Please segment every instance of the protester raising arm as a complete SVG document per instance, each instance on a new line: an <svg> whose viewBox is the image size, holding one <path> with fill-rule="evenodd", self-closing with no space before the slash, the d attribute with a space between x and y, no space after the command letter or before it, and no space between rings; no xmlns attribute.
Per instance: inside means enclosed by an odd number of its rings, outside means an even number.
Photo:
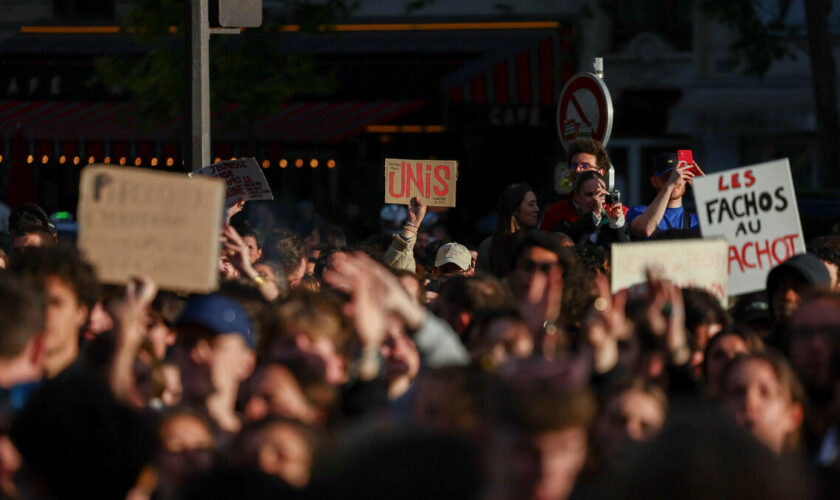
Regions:
<svg viewBox="0 0 840 500"><path fill-rule="evenodd" d="M110 313L114 320L114 331L116 335L116 346L110 369L110 384L112 391L117 399L126 400L130 399L135 387L134 366L136 357L142 343L147 336L148 315L150 307L157 293L157 286L149 277L138 277L131 280L126 286L124 295L120 298L110 301L108 308Z"/></svg>
<svg viewBox="0 0 840 500"><path fill-rule="evenodd" d="M448 324L435 316L411 298L394 275L387 269L364 254L357 253L351 255L334 270L326 271L324 277L326 282L353 295L357 294L358 279L362 274L373 282L378 290L378 304L385 312L396 315L403 321L407 330L411 332L424 365L431 367L441 366L449 364L466 364L469 359L468 353L455 333Z"/></svg>
<svg viewBox="0 0 840 500"><path fill-rule="evenodd" d="M621 292L613 296L610 292L609 280L605 275L601 274L595 277L598 296L583 320L582 327L586 339L592 352L592 359L593 369L596 374L604 374L612 370L618 362L619 353L618 346L618 341L631 335L631 328L625 314L626 292Z"/></svg>
<svg viewBox="0 0 840 500"><path fill-rule="evenodd" d="M396 270L407 270L414 273L416 265L413 253L413 249L416 242L416 237L427 210L426 205L415 197L412 198L408 207L408 218L406 223L399 234L394 236L392 241L384 256L383 261L388 268Z"/></svg>
<svg viewBox="0 0 840 500"><path fill-rule="evenodd" d="M691 171L696 165L691 165L681 162L672 172L668 179L666 184L659 191L651 204L646 208L644 212L633 219L630 225L631 234L634 238L641 239L646 239L653 235L664 215L666 210L672 203L676 203L676 206L681 206L682 201L681 196L674 202L672 202L672 193L679 188L681 183L688 183L696 175Z"/></svg>
<svg viewBox="0 0 840 500"><path fill-rule="evenodd" d="M266 300L273 301L280 296L280 290L274 282L263 277L256 271L250 261L250 250L247 245L237 231L231 225L227 225L223 228L222 237L225 251L227 252L229 261L240 271L242 277L246 278L253 282Z"/></svg>

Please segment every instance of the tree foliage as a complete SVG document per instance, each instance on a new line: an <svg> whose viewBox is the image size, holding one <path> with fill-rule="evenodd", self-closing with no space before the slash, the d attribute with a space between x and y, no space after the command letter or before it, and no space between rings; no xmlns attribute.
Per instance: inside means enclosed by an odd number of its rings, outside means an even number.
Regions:
<svg viewBox="0 0 840 500"><path fill-rule="evenodd" d="M291 98L297 96L324 96L333 92L336 85L334 74L319 67L313 57L284 50L282 26L298 23L301 31L316 32L330 31L334 24L346 18L358 5L356 0L284 0L265 3L263 27L243 30L239 35L212 35L210 41L211 106L215 111L227 104L236 104L232 112L224 113L231 127L248 127L253 119L276 111ZM128 91L134 106L132 111L149 126L167 124L188 111L188 71L187 51L190 5L188 0L135 0L122 22L123 31L132 35L146 48L145 53L138 57L106 57L95 60L95 83Z"/></svg>
<svg viewBox="0 0 840 500"><path fill-rule="evenodd" d="M729 47L733 54L732 62L744 61L745 65L745 73L756 76L763 76L775 60L792 55L790 41L804 35L800 27L785 22L792 0L781 0L771 3L771 8L764 11L760 10L762 3L751 0L701 0L701 6L705 12L736 35Z"/></svg>

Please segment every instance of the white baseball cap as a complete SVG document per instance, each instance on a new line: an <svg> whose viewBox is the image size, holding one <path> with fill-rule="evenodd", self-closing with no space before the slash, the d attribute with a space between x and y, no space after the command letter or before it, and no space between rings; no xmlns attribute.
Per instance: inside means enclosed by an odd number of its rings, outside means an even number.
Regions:
<svg viewBox="0 0 840 500"><path fill-rule="evenodd" d="M448 263L454 263L462 270L470 269L472 257L468 249L464 246L457 243L451 242L440 247L436 254L435 267L440 267Z"/></svg>

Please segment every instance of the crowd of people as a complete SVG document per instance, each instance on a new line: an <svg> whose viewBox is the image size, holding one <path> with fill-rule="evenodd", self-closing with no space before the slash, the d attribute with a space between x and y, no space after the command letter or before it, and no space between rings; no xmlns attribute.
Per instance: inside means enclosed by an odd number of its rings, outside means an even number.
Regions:
<svg viewBox="0 0 840 500"><path fill-rule="evenodd" d="M611 293L609 247L624 241L698 236L696 215L681 203L687 187L701 169L663 152L650 167L650 181L657 194L648 206L624 207L604 181L611 160L600 142L586 138L574 144L569 159L574 190L541 213L535 191L525 182L501 190L495 231L482 242L451 242L436 213L414 198L408 207L384 207L380 231L369 235L310 216L281 227L266 226L235 203L220 234L219 291L205 295L158 289L151 278L139 275L123 286L99 283L93 268L72 244L58 241L55 226L37 205L16 206L9 218L10 243L0 261L0 498L206 499L211 498L591 499L612 498L837 498L840 494L840 234L823 234L808 243L808 250L771 269L765 291L733 298L726 307L704 289L680 288L652 270L639 290Z"/></svg>

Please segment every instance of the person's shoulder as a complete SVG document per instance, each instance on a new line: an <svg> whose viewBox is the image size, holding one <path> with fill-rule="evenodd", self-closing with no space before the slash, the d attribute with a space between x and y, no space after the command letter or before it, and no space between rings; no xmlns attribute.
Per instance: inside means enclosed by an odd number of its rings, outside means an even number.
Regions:
<svg viewBox="0 0 840 500"><path fill-rule="evenodd" d="M689 214L690 226L692 227L699 226L699 218L696 212L690 210Z"/></svg>
<svg viewBox="0 0 840 500"><path fill-rule="evenodd" d="M548 207L543 214L539 229L546 231L551 231L556 224L569 209L570 202L566 199L555 202Z"/></svg>
<svg viewBox="0 0 840 500"><path fill-rule="evenodd" d="M637 216L642 214L647 209L647 205L634 205L627 210L625 217L629 220Z"/></svg>

